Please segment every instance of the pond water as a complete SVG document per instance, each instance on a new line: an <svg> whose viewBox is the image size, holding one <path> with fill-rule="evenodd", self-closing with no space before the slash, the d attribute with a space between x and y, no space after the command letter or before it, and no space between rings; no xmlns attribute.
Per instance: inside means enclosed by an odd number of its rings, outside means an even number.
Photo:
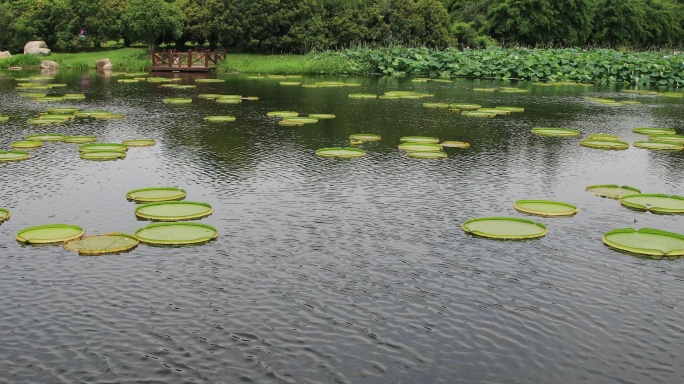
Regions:
<svg viewBox="0 0 684 384"><path fill-rule="evenodd" d="M631 131L635 126L670 127L684 135L683 99L629 95L611 87L571 86L540 87L532 84L458 80L451 83L417 83L408 78L362 77L305 77L294 80L309 83L327 80L361 83L358 87L312 88L279 85L277 80L218 74L226 82L198 84L197 89L167 89L151 83L118 83L116 77L60 71L52 82L68 85L50 93L85 93L86 100L43 103L19 96L15 77L37 76L37 72L0 72L0 113L11 117L0 125L0 150L37 132L97 136L102 143L138 138L155 138L156 146L129 149L126 159L100 162L80 159L76 144L48 142L27 161L0 163L0 205L13 214L0 228L0 382L78 383L82 382L423 383L675 383L684 378L684 260L644 258L610 249L601 242L602 233L618 228L656 228L684 234L684 215L657 215L625 208L616 200L597 197L584 190L594 184L630 185L645 192L684 195L684 153L633 148L612 152L579 146L579 138L542 137L529 133L532 127L578 128L584 137L592 133L616 134L629 143L645 138ZM187 201L210 203L214 214L198 221L218 228L219 238L202 246L156 247L142 244L127 254L81 257L58 246L30 246L15 241L18 230L42 224L65 223L83 226L87 235L133 231L150 223L136 218L125 192L152 186L175 186L187 190ZM544 238L524 241L498 241L466 235L460 226L465 220L482 216L516 216L543 222L550 230ZM412 159L396 148L402 135L424 135L469 142L470 149L445 148L449 158L439 160ZM26 120L56 105L125 113L121 120L77 120L61 125L28 125ZM525 107L525 112L487 120L421 106L425 101ZM574 217L542 218L517 212L512 205L518 199L548 199L574 204L581 210ZM367 156L340 161L314 155L318 148L345 145L351 133L381 134L382 141L361 145ZM335 114L337 118L299 127L282 127L265 113L279 110ZM435 95L428 100L356 100L349 93L381 93L407 89ZM260 97L234 105L197 98L202 92ZM635 99L643 103L609 108L584 97ZM527 93L475 92L472 87L501 85L528 89ZM233 115L236 122L210 123L202 119L210 115ZM163 104L168 97L192 97L191 105ZM194 84L193 78L174 73L185 84Z"/></svg>

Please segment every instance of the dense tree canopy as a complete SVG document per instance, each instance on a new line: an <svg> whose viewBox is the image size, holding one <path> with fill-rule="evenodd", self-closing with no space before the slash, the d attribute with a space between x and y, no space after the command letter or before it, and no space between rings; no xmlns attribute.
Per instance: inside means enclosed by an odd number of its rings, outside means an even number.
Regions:
<svg viewBox="0 0 684 384"><path fill-rule="evenodd" d="M0 50L19 51L28 40L44 40L51 49L69 51L81 46L99 46L106 41L124 39L125 44L142 43L152 47L163 42L182 47L187 43L223 47L233 50L253 52L295 52L365 46L422 46L439 49L449 47L483 47L493 45L536 47L616 47L635 48L680 47L684 41L684 0L352 0L0 0Z"/></svg>

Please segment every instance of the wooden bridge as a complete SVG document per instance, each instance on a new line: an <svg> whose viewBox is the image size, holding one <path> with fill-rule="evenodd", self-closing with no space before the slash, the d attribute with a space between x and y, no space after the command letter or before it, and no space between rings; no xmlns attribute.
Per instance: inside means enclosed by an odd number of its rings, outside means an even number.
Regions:
<svg viewBox="0 0 684 384"><path fill-rule="evenodd" d="M195 72L208 72L214 70L220 62L226 60L226 51L212 50L214 51L204 50L199 51L191 50L184 52L163 49L161 52L152 51L152 65L148 69L152 71Z"/></svg>

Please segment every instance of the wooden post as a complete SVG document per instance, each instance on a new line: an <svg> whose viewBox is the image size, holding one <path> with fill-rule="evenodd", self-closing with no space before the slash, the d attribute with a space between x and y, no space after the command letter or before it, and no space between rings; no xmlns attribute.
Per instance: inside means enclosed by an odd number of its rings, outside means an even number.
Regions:
<svg viewBox="0 0 684 384"><path fill-rule="evenodd" d="M192 55L192 51L193 50L189 49L187 55L188 56L187 67L191 67L192 65L192 60L193 62Z"/></svg>
<svg viewBox="0 0 684 384"><path fill-rule="evenodd" d="M173 50L170 50L168 53L168 66L171 67L172 67L173 63ZM165 48L164 52L166 53L167 50Z"/></svg>
<svg viewBox="0 0 684 384"><path fill-rule="evenodd" d="M208 52L208 54L205 50L204 57L204 66L205 68L209 66L209 55L211 55L211 52Z"/></svg>
<svg viewBox="0 0 684 384"><path fill-rule="evenodd" d="M156 53L153 49L152 51L152 65L153 67L156 66Z"/></svg>

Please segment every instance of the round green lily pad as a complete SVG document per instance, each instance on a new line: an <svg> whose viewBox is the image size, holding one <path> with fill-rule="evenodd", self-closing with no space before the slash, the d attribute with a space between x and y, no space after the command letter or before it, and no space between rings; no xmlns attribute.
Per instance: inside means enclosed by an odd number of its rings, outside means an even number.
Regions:
<svg viewBox="0 0 684 384"><path fill-rule="evenodd" d="M195 82L198 83L221 83L226 81L222 79L209 78L205 78L207 79L196 79Z"/></svg>
<svg viewBox="0 0 684 384"><path fill-rule="evenodd" d="M0 114L0 121L5 122L3 121L7 121L9 120L9 116Z"/></svg>
<svg viewBox="0 0 684 384"><path fill-rule="evenodd" d="M579 210L576 206L567 203L547 200L519 200L514 203L514 208L519 211L531 214L545 216L570 216L576 214Z"/></svg>
<svg viewBox="0 0 684 384"><path fill-rule="evenodd" d="M526 110L522 107L518 107L504 106L496 106L495 109L500 109L515 113L525 112L524 111Z"/></svg>
<svg viewBox="0 0 684 384"><path fill-rule="evenodd" d="M102 110L81 110L79 111L74 113L73 115L74 117L83 118L90 118L96 115L110 114L111 112L106 111Z"/></svg>
<svg viewBox="0 0 684 384"><path fill-rule="evenodd" d="M81 158L88 160L97 160L101 161L122 159L126 157L126 151L110 150L91 150L93 151L79 152Z"/></svg>
<svg viewBox="0 0 684 384"><path fill-rule="evenodd" d="M665 142L661 141L638 141L633 143L634 148L635 147L648 149L661 150L680 150L684 149L684 145L676 143Z"/></svg>
<svg viewBox="0 0 684 384"><path fill-rule="evenodd" d="M104 113L102 114L91 114L90 117L95 119L98 120L106 120L121 119L125 117L125 115L124 114L116 113Z"/></svg>
<svg viewBox="0 0 684 384"><path fill-rule="evenodd" d="M0 150L0 162L6 162L26 160L26 159L30 158L30 154L28 152L22 151L8 151Z"/></svg>
<svg viewBox="0 0 684 384"><path fill-rule="evenodd" d="M450 108L450 104L446 103L422 103L423 107L430 108L441 109L445 109Z"/></svg>
<svg viewBox="0 0 684 384"><path fill-rule="evenodd" d="M62 141L67 137L66 135L56 134L37 134L33 135L30 135L25 138L28 141Z"/></svg>
<svg viewBox="0 0 684 384"><path fill-rule="evenodd" d="M443 147L462 148L469 148L470 144L466 142L460 141L445 141L440 144Z"/></svg>
<svg viewBox="0 0 684 384"><path fill-rule="evenodd" d="M399 145L398 147L400 150L411 151L442 151L441 145L433 143L422 143L406 142Z"/></svg>
<svg viewBox="0 0 684 384"><path fill-rule="evenodd" d="M481 108L477 110L477 112L490 113L492 113L498 115L507 115L511 113L511 111L503 109L491 108Z"/></svg>
<svg viewBox="0 0 684 384"><path fill-rule="evenodd" d="M543 224L526 219L511 217L482 217L468 220L462 224L462 229L471 234L489 238L500 239L512 239L517 240L537 238L542 237L547 234L548 230Z"/></svg>
<svg viewBox="0 0 684 384"><path fill-rule="evenodd" d="M157 142L153 139L130 139L126 140L123 140L122 143L128 147L141 147L154 146Z"/></svg>
<svg viewBox="0 0 684 384"><path fill-rule="evenodd" d="M404 143L408 142L419 143L429 143L436 144L440 142L439 138L434 137L420 136L405 136L400 138L400 141Z"/></svg>
<svg viewBox="0 0 684 384"><path fill-rule="evenodd" d="M332 119L336 118L336 115L332 114L325 114L319 113L315 113L313 114L309 114L308 116L309 118L320 119Z"/></svg>
<svg viewBox="0 0 684 384"><path fill-rule="evenodd" d="M84 231L80 226L64 224L50 224L27 228L20 231L16 234L16 239L21 242L39 244L63 242L74 239L79 238L84 235Z"/></svg>
<svg viewBox="0 0 684 384"><path fill-rule="evenodd" d="M587 191L601 197L619 199L622 197L627 195L640 194L641 192L639 189L628 186L620 186L613 184L607 184L603 185L595 185L586 187Z"/></svg>
<svg viewBox="0 0 684 384"><path fill-rule="evenodd" d="M31 141L20 141L14 142L11 144L12 148L21 149L32 149L42 147L43 143L40 141L33 140Z"/></svg>
<svg viewBox="0 0 684 384"><path fill-rule="evenodd" d="M127 144L119 143L89 143L78 146L78 150L81 152L104 151L112 151L125 152L128 148Z"/></svg>
<svg viewBox="0 0 684 384"><path fill-rule="evenodd" d="M318 119L310 117L301 117L295 116L297 117L288 117L283 120L285 121L298 122L304 124L310 124L317 123Z"/></svg>
<svg viewBox="0 0 684 384"><path fill-rule="evenodd" d="M135 215L139 218L160 221L174 221L196 219L208 216L213 213L213 208L208 203L181 201L163 201L144 204L135 208Z"/></svg>
<svg viewBox="0 0 684 384"><path fill-rule="evenodd" d="M639 128L634 128L633 127L632 132L640 134L644 134L648 135L655 134L674 134L676 133L674 129L670 128L665 128L643 127L637 127Z"/></svg>
<svg viewBox="0 0 684 384"><path fill-rule="evenodd" d="M327 148L321 148L316 151L316 155L324 157L347 158L352 158L364 156L366 152L360 149L351 147L329 147Z"/></svg>
<svg viewBox="0 0 684 384"><path fill-rule="evenodd" d="M684 135L670 134L651 134L650 136L649 134L649 139L655 141L669 142L673 143L684 144Z"/></svg>
<svg viewBox="0 0 684 384"><path fill-rule="evenodd" d="M267 116L270 117L279 117L284 118L291 117L295 117L299 116L299 112L289 111L273 111L271 112L267 112Z"/></svg>
<svg viewBox="0 0 684 384"><path fill-rule="evenodd" d="M207 116L204 118L206 121L213 122L231 122L236 121L236 117L232 116L228 116L227 115L223 116Z"/></svg>
<svg viewBox="0 0 684 384"><path fill-rule="evenodd" d="M349 136L350 140L354 141L369 142L382 140L380 135L372 134L353 134Z"/></svg>
<svg viewBox="0 0 684 384"><path fill-rule="evenodd" d="M152 187L148 188L144 188L132 190L126 193L126 198L137 203L146 203L166 201L176 201L184 199L186 196L186 191L182 189L174 187Z"/></svg>
<svg viewBox="0 0 684 384"><path fill-rule="evenodd" d="M62 107L60 108L49 108L45 111L50 114L72 114L78 111L79 110L78 108Z"/></svg>
<svg viewBox="0 0 684 384"><path fill-rule="evenodd" d="M605 244L618 249L639 254L654 256L680 256L684 255L684 235L650 228L641 228L638 231L632 228L621 228L606 232L602 239Z"/></svg>
<svg viewBox="0 0 684 384"><path fill-rule="evenodd" d="M278 122L279 125L284 126L303 126L304 124L303 122L292 120L285 119Z"/></svg>
<svg viewBox="0 0 684 384"><path fill-rule="evenodd" d="M587 139L600 140L613 140L615 141L620 140L619 136L610 134L598 133L600 134L590 134Z"/></svg>
<svg viewBox="0 0 684 384"><path fill-rule="evenodd" d="M135 233L135 237L141 242L156 245L177 245L198 244L207 242L215 239L219 236L215 227L204 224L191 222L175 222L171 223L153 223L143 228L139 228Z"/></svg>
<svg viewBox="0 0 684 384"><path fill-rule="evenodd" d="M1 223L9 219L11 215L9 211L10 210L8 210L4 208L0 208L0 223Z"/></svg>
<svg viewBox="0 0 684 384"><path fill-rule="evenodd" d="M448 157L449 156L445 153L440 151L407 151L407 155L410 157L414 158L429 159L439 159Z"/></svg>
<svg viewBox="0 0 684 384"><path fill-rule="evenodd" d="M187 104L192 103L192 99L186 98L167 98L162 100L164 103L171 104Z"/></svg>
<svg viewBox="0 0 684 384"><path fill-rule="evenodd" d="M66 143L78 143L76 144L91 143L97 141L97 137L96 136L86 135L78 135L74 136L68 136L62 140Z"/></svg>
<svg viewBox="0 0 684 384"><path fill-rule="evenodd" d="M588 139L584 139L579 142L581 146L598 149L619 150L624 150L629 148L629 143L621 141L611 140L600 140Z"/></svg>
<svg viewBox="0 0 684 384"><path fill-rule="evenodd" d="M377 99L378 97L377 95L373 94L361 94L358 93L354 94L349 94L348 96L349 98L364 99Z"/></svg>
<svg viewBox="0 0 684 384"><path fill-rule="evenodd" d="M466 110L461 113L461 114L465 116L472 117L489 118L493 118L497 116L497 114L495 113L490 113L478 111L474 111ZM452 111L458 112L460 110L456 109L456 110L452 109Z"/></svg>
<svg viewBox="0 0 684 384"><path fill-rule="evenodd" d="M81 255L86 255L91 256L116 253L128 251L136 247L140 243L134 236L122 233L110 233L102 235L88 236L83 238L66 241L63 247L67 250L77 252Z"/></svg>
<svg viewBox="0 0 684 384"><path fill-rule="evenodd" d="M637 209L660 213L684 213L684 196L657 194L635 194L631 195L627 195L620 198L620 203L626 206Z"/></svg>
<svg viewBox="0 0 684 384"><path fill-rule="evenodd" d="M574 129L560 128L552 128L538 127L531 130L532 133L544 136L567 137L577 136L581 133L579 131Z"/></svg>
<svg viewBox="0 0 684 384"><path fill-rule="evenodd" d="M452 108L457 108L463 110L477 110L481 108L482 108L482 106L478 104L469 104L461 103L457 103L455 104L450 104L451 109Z"/></svg>

